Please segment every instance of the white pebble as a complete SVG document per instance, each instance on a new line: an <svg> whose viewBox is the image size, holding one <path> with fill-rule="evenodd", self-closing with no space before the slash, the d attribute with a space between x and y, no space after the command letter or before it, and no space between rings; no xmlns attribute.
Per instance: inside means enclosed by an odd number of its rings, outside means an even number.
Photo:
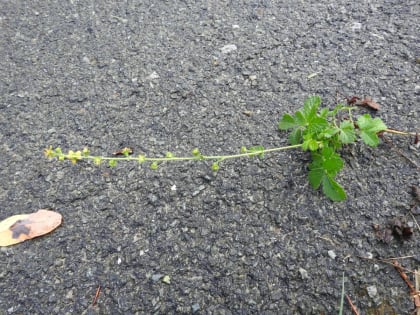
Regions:
<svg viewBox="0 0 420 315"><path fill-rule="evenodd" d="M329 250L328 253L328 254L331 259L335 259L337 255L335 253L333 250Z"/></svg>
<svg viewBox="0 0 420 315"><path fill-rule="evenodd" d="M307 279L309 278L307 270L303 269L304 268L299 268L299 271L301 275L302 279Z"/></svg>
<svg viewBox="0 0 420 315"><path fill-rule="evenodd" d="M237 46L233 44L230 44L226 45L221 48L221 52L225 54L232 52L236 50L237 50Z"/></svg>
<svg viewBox="0 0 420 315"><path fill-rule="evenodd" d="M369 286L368 285L367 290L369 297L374 298L377 294L377 290L376 286Z"/></svg>

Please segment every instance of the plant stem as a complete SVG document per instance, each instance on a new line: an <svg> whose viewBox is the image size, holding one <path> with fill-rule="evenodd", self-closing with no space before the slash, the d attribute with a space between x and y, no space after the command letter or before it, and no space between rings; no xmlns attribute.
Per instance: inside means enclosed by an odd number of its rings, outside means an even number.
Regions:
<svg viewBox="0 0 420 315"><path fill-rule="evenodd" d="M384 130L384 132L400 135L414 135L415 137L416 133L412 132L408 132L402 131L391 129L387 128L389 129Z"/></svg>
<svg viewBox="0 0 420 315"><path fill-rule="evenodd" d="M200 160L215 160L220 161L230 159L246 157L253 156L257 156L263 154L285 150L300 148L303 144L296 144L298 145L293 145L262 150L237 154L229 155L204 155L190 156L178 157L174 156L170 157L146 157L145 155L142 161L146 162L158 162L177 161ZM84 159L97 160L97 159L104 160L127 161L139 161L139 157L135 156L113 157L87 155L83 156L79 156L78 160ZM57 157L67 159L71 159L71 155L62 153L64 154L58 154Z"/></svg>

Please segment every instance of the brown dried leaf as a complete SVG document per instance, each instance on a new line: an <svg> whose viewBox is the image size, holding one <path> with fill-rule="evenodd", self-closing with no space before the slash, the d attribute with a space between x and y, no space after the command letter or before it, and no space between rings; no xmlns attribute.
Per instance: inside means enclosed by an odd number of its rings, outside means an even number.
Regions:
<svg viewBox="0 0 420 315"><path fill-rule="evenodd" d="M374 102L371 97L368 97L368 96L363 99L357 96L354 96L350 97L346 97L347 104L350 105L354 105L352 104L359 106L367 107L374 110L379 110L380 107L378 103Z"/></svg>
<svg viewBox="0 0 420 315"><path fill-rule="evenodd" d="M369 97L366 97L365 99L361 101L362 103L362 107L363 105L368 107L374 110L379 110L379 108L380 106Z"/></svg>
<svg viewBox="0 0 420 315"><path fill-rule="evenodd" d="M118 156L125 155L123 156L130 155L133 153L133 149L129 147L124 147L123 149L116 151L112 153L113 155Z"/></svg>
<svg viewBox="0 0 420 315"><path fill-rule="evenodd" d="M14 215L0 222L0 246L7 246L16 244L48 233L52 231L60 225L62 221L62 215L56 212L44 209L41 209L34 213L28 214Z"/></svg>

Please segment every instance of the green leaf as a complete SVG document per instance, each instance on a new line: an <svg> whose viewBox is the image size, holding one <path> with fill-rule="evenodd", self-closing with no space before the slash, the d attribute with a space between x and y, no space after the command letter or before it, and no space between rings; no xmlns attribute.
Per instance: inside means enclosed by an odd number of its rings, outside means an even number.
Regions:
<svg viewBox="0 0 420 315"><path fill-rule="evenodd" d="M343 144L347 144L355 142L356 138L355 130L354 128L354 124L350 121L346 120L342 122L341 122L339 130L339 139Z"/></svg>
<svg viewBox="0 0 420 315"><path fill-rule="evenodd" d="M218 162L214 162L211 167L212 169L212 171L217 172L219 169L220 168Z"/></svg>
<svg viewBox="0 0 420 315"><path fill-rule="evenodd" d="M377 133L386 129L386 125L382 121L382 120L378 118L372 119L368 113L364 115L359 117L357 121L358 126L360 130L360 136L365 143L370 146L374 147L379 144L379 139Z"/></svg>
<svg viewBox="0 0 420 315"><path fill-rule="evenodd" d="M321 168L317 168L310 170L308 174L308 178L311 185L314 189L318 189L320 186L322 179L325 174L325 171Z"/></svg>
<svg viewBox="0 0 420 315"><path fill-rule="evenodd" d="M331 138L340 131L340 129L335 127L329 127L325 129L320 133L319 132L318 139L329 139Z"/></svg>
<svg viewBox="0 0 420 315"><path fill-rule="evenodd" d="M117 160L113 159L109 160L109 166L112 168L116 166L117 166Z"/></svg>
<svg viewBox="0 0 420 315"><path fill-rule="evenodd" d="M360 136L364 142L368 145L372 147L376 147L379 143L379 139L376 133L377 132L361 131Z"/></svg>
<svg viewBox="0 0 420 315"><path fill-rule="evenodd" d="M322 177L322 190L325 195L333 201L341 201L346 199L346 194L344 190L341 185L336 182L331 176L327 175L326 175Z"/></svg>
<svg viewBox="0 0 420 315"><path fill-rule="evenodd" d="M343 160L340 157L332 148L328 147L324 147L321 151L322 167L327 173L328 174L332 176L335 176L338 171L341 170L344 164Z"/></svg>
<svg viewBox="0 0 420 315"><path fill-rule="evenodd" d="M278 128L281 130L285 130L293 128L297 126L297 124L294 117L289 114L284 114L281 120L278 124Z"/></svg>
<svg viewBox="0 0 420 315"><path fill-rule="evenodd" d="M338 171L342 169L344 164L343 160L336 154L325 160L323 162L323 167L329 175L335 176L338 172Z"/></svg>
<svg viewBox="0 0 420 315"><path fill-rule="evenodd" d="M307 120L305 116L302 112L303 111L297 111L295 115L295 120L298 125L304 127L302 126L306 126L307 122Z"/></svg>
<svg viewBox="0 0 420 315"><path fill-rule="evenodd" d="M322 108L320 111L319 116L322 118L326 118L328 116L329 112L328 108Z"/></svg>
<svg viewBox="0 0 420 315"><path fill-rule="evenodd" d="M316 115L317 110L321 103L321 98L318 96L313 96L309 97L305 100L304 105L303 112L304 116L308 121Z"/></svg>
<svg viewBox="0 0 420 315"><path fill-rule="evenodd" d="M358 125L360 130L372 132L376 132L376 133L384 130L388 128L386 126L380 118L371 119L373 118L368 114L364 114L366 115L359 116L357 122Z"/></svg>
<svg viewBox="0 0 420 315"><path fill-rule="evenodd" d="M315 151L317 150L319 146L317 141L311 138L310 138L306 140L302 143L302 148L305 152L306 151L309 149L311 151Z"/></svg>
<svg viewBox="0 0 420 315"><path fill-rule="evenodd" d="M264 156L264 152L261 151L264 151L264 147L260 145L257 146L249 147L248 152L252 154L249 155L252 156L258 155L259 158L263 158Z"/></svg>
<svg viewBox="0 0 420 315"><path fill-rule="evenodd" d="M298 128L292 131L289 136L289 142L293 145L299 144L302 143L302 130Z"/></svg>
<svg viewBox="0 0 420 315"><path fill-rule="evenodd" d="M309 124L307 128L308 130L308 132L317 132L321 131L329 126L329 125L328 121L324 118L318 117L313 117L309 122Z"/></svg>

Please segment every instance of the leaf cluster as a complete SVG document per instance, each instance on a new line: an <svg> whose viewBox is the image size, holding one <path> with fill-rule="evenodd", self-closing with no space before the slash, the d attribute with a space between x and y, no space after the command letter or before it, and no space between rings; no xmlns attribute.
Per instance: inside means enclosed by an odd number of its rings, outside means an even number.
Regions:
<svg viewBox="0 0 420 315"><path fill-rule="evenodd" d="M380 118L373 118L368 114L360 115L355 122L352 116L353 107L349 107L339 104L332 110L325 108L320 109L321 99L319 96L311 96L305 100L303 108L299 110L294 114L284 114L278 124L279 130L291 130L289 137L289 141L293 145L301 144L301 148L305 151L311 151L312 161L309 165L309 171L308 178L310 183L313 188L317 189L321 187L324 194L334 201L340 201L346 199L346 193L340 184L336 182L335 178L337 174L344 166L344 162L337 151L344 145L356 142L359 138L368 145L374 147L379 144L378 132L388 129ZM347 117L343 118L343 112L347 114Z"/></svg>

